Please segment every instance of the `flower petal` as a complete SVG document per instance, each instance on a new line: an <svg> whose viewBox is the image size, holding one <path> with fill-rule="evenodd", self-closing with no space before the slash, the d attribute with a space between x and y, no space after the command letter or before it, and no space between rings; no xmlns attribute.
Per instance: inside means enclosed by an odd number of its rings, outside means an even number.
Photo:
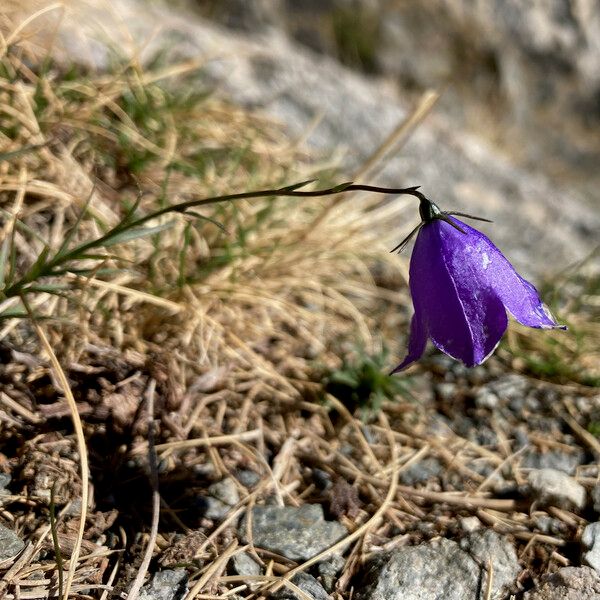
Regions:
<svg viewBox="0 0 600 600"><path fill-rule="evenodd" d="M537 328L552 328L561 327L554 319L547 308L542 302L538 292L532 284L520 276L498 248L482 233L472 228L458 219L453 219L465 230L468 240L465 250L471 263L481 268L476 269L479 275L481 287L490 287L517 321L526 326ZM466 256L455 255L457 262L466 260ZM460 265L456 264L453 268L455 272L460 271ZM459 238L448 232L452 237Z"/></svg>
<svg viewBox="0 0 600 600"><path fill-rule="evenodd" d="M427 340L427 332L419 312L415 311L411 321L411 327L408 348L408 354L404 359L389 375L393 374L405 368L414 362L420 359L425 349Z"/></svg>
<svg viewBox="0 0 600 600"><path fill-rule="evenodd" d="M505 308L492 287L483 282L479 272L480 268L478 264L473 263L470 248L472 236L468 233L462 233L441 220L436 220L424 226L420 232L411 258L410 285L415 307L419 306L430 338L439 349L469 366L480 364L491 354L504 333L508 322Z"/></svg>

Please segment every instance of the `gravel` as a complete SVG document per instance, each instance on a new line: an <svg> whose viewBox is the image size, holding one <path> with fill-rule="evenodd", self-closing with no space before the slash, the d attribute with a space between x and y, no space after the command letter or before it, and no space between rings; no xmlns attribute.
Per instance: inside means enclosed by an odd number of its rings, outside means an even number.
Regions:
<svg viewBox="0 0 600 600"><path fill-rule="evenodd" d="M330 598L323 586L311 575L304 573L299 573L290 581L311 598L315 600L330 600ZM289 588L284 587L274 595L277 600L305 600L298 594Z"/></svg>
<svg viewBox="0 0 600 600"><path fill-rule="evenodd" d="M551 469L564 472L570 475L574 474L578 466L584 462L585 458L585 454L583 450L579 448L573 452L563 452L559 450L553 450L542 452L531 450L525 452L521 464L521 468L546 469Z"/></svg>
<svg viewBox="0 0 600 600"><path fill-rule="evenodd" d="M523 600L600 600L600 577L594 570L588 567L565 567L560 569L555 573L543 576L540 585L535 589L524 594Z"/></svg>
<svg viewBox="0 0 600 600"><path fill-rule="evenodd" d="M216 520L223 520L230 511L239 501L239 493L236 484L232 478L226 478L209 486L207 496L203 496L199 499L200 507L204 517Z"/></svg>
<svg viewBox="0 0 600 600"><path fill-rule="evenodd" d="M166 570L155 573L150 582L143 586L138 597L139 600L181 600L186 595L188 590L187 586L188 578L185 569L176 569L174 570Z"/></svg>
<svg viewBox="0 0 600 600"><path fill-rule="evenodd" d="M0 561L11 558L18 554L23 548L25 544L22 539L18 536L10 529L0 524Z"/></svg>
<svg viewBox="0 0 600 600"><path fill-rule="evenodd" d="M429 457L431 458L426 458L412 465L400 474L400 481L405 485L413 486L417 484L424 483L435 477L439 477L443 469L442 465L437 458Z"/></svg>
<svg viewBox="0 0 600 600"><path fill-rule="evenodd" d="M539 505L544 506L554 506L568 510L573 509L582 510L586 503L586 493L585 488L572 478L563 472L553 469L541 469L539 470L533 470L529 473L528 480L531 494Z"/></svg>
<svg viewBox="0 0 600 600"><path fill-rule="evenodd" d="M237 574L243 576L255 576L261 574L261 566L245 552L240 552L242 553L235 554L232 559L233 567Z"/></svg>
<svg viewBox="0 0 600 600"><path fill-rule="evenodd" d="M459 543L444 538L433 540L418 546L401 548L376 557L368 568L364 578L364 588L358 593L360 600L460 600L479 597L481 587L487 580L487 564L491 560L494 570L491 599L503 599L521 570L513 547L507 539L490 530L472 532Z"/></svg>
<svg viewBox="0 0 600 600"><path fill-rule="evenodd" d="M237 478L241 484L248 488L252 488L257 485L261 478L259 474L253 471L245 469L242 469L237 472Z"/></svg>
<svg viewBox="0 0 600 600"><path fill-rule="evenodd" d="M4 492L8 492L7 487L8 487L10 483L12 478L10 474L6 473L0 473L0 493Z"/></svg>
<svg viewBox="0 0 600 600"><path fill-rule="evenodd" d="M583 532L581 539L582 545L588 549L583 555L583 562L594 569L598 573L600 574L600 522L595 522L586 526Z"/></svg>
<svg viewBox="0 0 600 600"><path fill-rule="evenodd" d="M254 545L276 553L295 561L306 561L329 547L347 535L347 529L340 523L325 520L321 505L306 504L299 507L256 506L252 509L252 533ZM239 527L239 536L247 542L246 535L246 516Z"/></svg>
<svg viewBox="0 0 600 600"><path fill-rule="evenodd" d="M345 560L340 554L334 554L327 559L318 563L316 567L324 588L329 592L333 591L337 577L345 565Z"/></svg>
<svg viewBox="0 0 600 600"><path fill-rule="evenodd" d="M598 484L592 489L591 496L592 498L594 511L599 514L600 514L600 484Z"/></svg>

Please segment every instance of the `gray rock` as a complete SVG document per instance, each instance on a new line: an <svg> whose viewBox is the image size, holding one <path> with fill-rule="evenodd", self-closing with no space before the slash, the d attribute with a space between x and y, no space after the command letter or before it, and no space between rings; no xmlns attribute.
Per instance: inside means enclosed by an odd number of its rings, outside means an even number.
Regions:
<svg viewBox="0 0 600 600"><path fill-rule="evenodd" d="M504 374L478 389L478 395L484 396L487 395L492 395L496 398L492 402L495 406L499 403L509 403L516 400L523 400L530 388L530 384L524 376L517 374Z"/></svg>
<svg viewBox="0 0 600 600"><path fill-rule="evenodd" d="M226 478L209 486L208 493L213 497L219 500L229 506L235 506L239 501L239 493L235 481L231 478Z"/></svg>
<svg viewBox="0 0 600 600"><path fill-rule="evenodd" d="M480 520L475 516L471 516L469 517L465 517L461 518L459 522L461 529L465 532L472 532L478 530L482 525Z"/></svg>
<svg viewBox="0 0 600 600"><path fill-rule="evenodd" d="M579 448L573 452L563 452L559 450L552 450L544 452L540 452L533 450L526 451L523 457L521 464L521 468L544 469L552 469L566 473L570 475L574 474L577 468L585 460L585 454L583 450Z"/></svg>
<svg viewBox="0 0 600 600"><path fill-rule="evenodd" d="M481 529L471 533L460 540L460 547L470 555L481 566L487 567L490 562L493 564L494 582L498 589L508 589L514 582L521 570L515 549L508 539L490 529Z"/></svg>
<svg viewBox="0 0 600 600"><path fill-rule="evenodd" d="M447 382L439 382L435 387L435 389L440 398L444 400L449 400L453 399L456 395L457 391L457 386L455 383Z"/></svg>
<svg viewBox="0 0 600 600"><path fill-rule="evenodd" d="M506 539L493 532L473 532L459 544L453 541L442 538L418 546L401 548L377 557L371 564L365 576L363 589L358 595L360 600L460 600L479 597L487 579L487 562L491 559L494 569L491 598L498 600L504 597L520 571L515 551Z"/></svg>
<svg viewBox="0 0 600 600"><path fill-rule="evenodd" d="M567 529L567 527L565 523L559 519L542 514L534 517L535 526L539 529L541 533L548 535L564 535Z"/></svg>
<svg viewBox="0 0 600 600"><path fill-rule="evenodd" d="M11 558L18 554L23 548L25 544L23 540L19 537L10 529L0 524L0 561Z"/></svg>
<svg viewBox="0 0 600 600"><path fill-rule="evenodd" d="M311 598L315 600L330 600L330 598L323 586L311 575L302 572L294 576L291 581L301 590ZM276 593L275 597L279 600L303 600L303 598L292 589L285 587Z"/></svg>
<svg viewBox="0 0 600 600"><path fill-rule="evenodd" d="M582 544L589 549L583 555L583 559L584 563L593 568L598 573L600 573L600 522L595 522L586 526L583 532L581 539Z"/></svg>
<svg viewBox="0 0 600 600"><path fill-rule="evenodd" d="M259 482L261 478L259 474L255 472L250 470L242 469L237 472L236 475L241 484L248 488L252 488Z"/></svg>
<svg viewBox="0 0 600 600"><path fill-rule="evenodd" d="M513 430L513 434L515 442L515 449L518 450L529 444L529 437L527 429L524 427L518 427Z"/></svg>
<svg viewBox="0 0 600 600"><path fill-rule="evenodd" d="M560 569L555 573L543 576L540 585L535 589L524 594L523 600L600 600L600 577L592 568L585 567L565 567Z"/></svg>
<svg viewBox="0 0 600 600"><path fill-rule="evenodd" d="M481 387L477 392L475 398L475 402L477 407L482 408L486 408L492 410L498 407L500 401L497 395L486 387Z"/></svg>
<svg viewBox="0 0 600 600"><path fill-rule="evenodd" d="M239 501L239 493L235 483L232 478L226 478L209 486L208 490L208 495L200 498L201 510L204 517L216 520L221 520L225 518L230 511Z"/></svg>
<svg viewBox="0 0 600 600"><path fill-rule="evenodd" d="M8 486L10 483L12 478L10 474L4 473L0 473L0 495L5 494L10 494L10 489L9 491Z"/></svg>
<svg viewBox="0 0 600 600"><path fill-rule="evenodd" d="M591 168L598 158L598 143L582 134L578 140L574 123L598 122L597 94L600 87L600 6L596 0L546 0L542 3L511 0L490 0L475 3L471 0L406 0L398 3L387 0L336 0L269 2L269 19L263 14L263 24L271 23L311 48L332 56L340 56L340 43L335 34L341 15L346 15L345 30L359 40L355 43L368 52L368 60L351 60L392 77L402 85L416 89L434 88L458 72L477 74L465 86L457 85L446 91L437 109L455 117L455 127L461 127L477 114L494 119L499 126L489 128L512 146L519 145L518 153L549 173L559 160L567 170L576 162L583 181L596 178ZM219 6L236 6L241 0L219 0ZM245 5L264 7L264 0L245 0ZM489 93L503 102L486 103ZM537 114L540 104L545 108L543 115Z"/></svg>
<svg viewBox="0 0 600 600"><path fill-rule="evenodd" d="M233 567L237 574L243 576L255 576L261 574L261 567L250 555L245 552L241 552L234 555L232 559Z"/></svg>
<svg viewBox="0 0 600 600"><path fill-rule="evenodd" d="M339 554L333 554L327 559L318 563L317 566L317 570L326 591L330 593L333 591L337 577L340 572L343 568L345 564L345 559Z"/></svg>
<svg viewBox="0 0 600 600"><path fill-rule="evenodd" d="M415 463L400 473L400 480L405 485L413 486L417 484L424 483L440 475L443 469L442 465L438 459L433 457L429 457Z"/></svg>
<svg viewBox="0 0 600 600"><path fill-rule="evenodd" d="M586 505L586 493L585 488L572 478L564 473L553 469L531 470L528 476L528 481L531 494L540 505L545 506L554 506L565 509L576 509L580 510Z"/></svg>
<svg viewBox="0 0 600 600"><path fill-rule="evenodd" d="M298 507L258 506L252 509L252 530L253 542L255 546L269 550L295 561L306 561L332 545L347 535L347 530L341 523L324 520L323 508L319 505L306 504ZM239 529L239 537L246 539L246 518L244 518Z"/></svg>
<svg viewBox="0 0 600 600"><path fill-rule="evenodd" d="M64 510L63 514L74 517L78 517L81 513L81 498L76 498L67 505L65 510Z"/></svg>
<svg viewBox="0 0 600 600"><path fill-rule="evenodd" d="M596 512L600 514L600 484L597 484L592 490L591 494L593 503L593 507Z"/></svg>
<svg viewBox="0 0 600 600"><path fill-rule="evenodd" d="M188 578L186 571L183 569L177 569L173 570L165 570L155 573L150 582L142 587L139 596L139 600L181 600L187 594L188 588L187 584Z"/></svg>

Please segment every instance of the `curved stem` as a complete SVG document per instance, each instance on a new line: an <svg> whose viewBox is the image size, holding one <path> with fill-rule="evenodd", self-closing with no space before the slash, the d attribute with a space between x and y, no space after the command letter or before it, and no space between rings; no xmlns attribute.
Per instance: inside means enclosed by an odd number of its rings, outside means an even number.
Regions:
<svg viewBox="0 0 600 600"><path fill-rule="evenodd" d="M426 198L418 190L419 186L404 188L388 188L349 182L323 189L308 191L302 191L297 189L311 182L309 181L281 188L237 193L188 201L164 207L133 220L126 219L113 227L100 237L80 245L66 252L61 249L47 262L32 269L18 281L3 291L2 298L6 299L27 292L27 285L41 278L54 275L54 270L58 267L78 258L92 248L100 247L111 238L120 232L140 227L149 221L170 213L184 213L190 209L211 204L264 197L299 197L310 198L337 194L348 191L364 191L383 194L391 194L395 195L404 194L412 195L420 199Z"/></svg>

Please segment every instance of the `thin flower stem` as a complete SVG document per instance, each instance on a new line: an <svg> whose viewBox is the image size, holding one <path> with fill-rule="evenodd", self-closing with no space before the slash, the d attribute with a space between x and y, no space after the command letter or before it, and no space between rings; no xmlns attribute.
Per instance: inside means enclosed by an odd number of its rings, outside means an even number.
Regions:
<svg viewBox="0 0 600 600"><path fill-rule="evenodd" d="M128 217L98 238L82 244L67 252L62 248L51 258L46 261L39 261L19 280L4 290L1 300L20 295L28 291L28 285L44 277L57 275L57 268L79 258L90 250L96 248L101 247L117 234L140 227L149 221L171 213L178 213L183 214L191 209L206 205L248 199L267 197L300 197L308 198L326 196L349 191L364 191L385 194L409 194L421 199L424 195L416 190L419 186L404 188L388 188L349 182L328 188L309 191L302 191L297 189L312 182L308 181L282 188L236 193L188 201L164 207L133 220Z"/></svg>

